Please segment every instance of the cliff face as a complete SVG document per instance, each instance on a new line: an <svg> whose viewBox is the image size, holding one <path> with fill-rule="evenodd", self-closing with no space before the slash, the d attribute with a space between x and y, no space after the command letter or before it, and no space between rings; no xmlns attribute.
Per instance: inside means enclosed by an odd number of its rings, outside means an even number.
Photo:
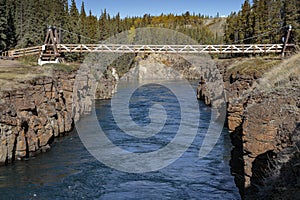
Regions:
<svg viewBox="0 0 300 200"><path fill-rule="evenodd" d="M273 70L266 70L266 72L260 74L254 73L242 73L232 70L232 62L224 62L218 66L223 76L227 99L227 123L230 131L233 146L231 163L230 161L232 174L243 198L248 199L257 199L260 195L267 199L271 198L264 192L267 187L270 195L275 189L277 185L270 186L271 179L274 180L273 174L276 174L284 180L290 179L299 185L300 181L295 175L288 178L284 178L282 167L286 169L290 166L289 170L298 172L300 171L288 164L291 160L282 158L287 157L293 159L293 163L297 162L297 156L299 151L288 149L296 149L299 144L299 135L297 136L300 120L300 80L298 74L300 73L299 56L288 61L284 62ZM203 83L199 88L199 93L202 99L208 99L210 91L209 92ZM256 68L255 62L248 68ZM286 188L287 184L281 188Z"/></svg>
<svg viewBox="0 0 300 200"><path fill-rule="evenodd" d="M45 151L50 148L49 144L53 138L72 130L73 121L72 110L72 101L73 85L75 74L59 74L54 77L44 77L31 80L24 82L22 88L8 91L2 91L1 96L0 111L1 109L0 124L0 134L1 138L0 151L0 164L6 164L12 162L17 159L22 159L27 158L41 151Z"/></svg>
<svg viewBox="0 0 300 200"><path fill-rule="evenodd" d="M258 189L257 186L262 186L267 175L268 171L272 170L272 163L276 163L277 157L283 150L293 145L294 143L291 136L300 120L299 108L300 96L300 87L295 85L293 88L288 88L268 93L262 92L255 92L246 98L237 99L229 101L228 114L228 124L231 131L231 135L234 147L231 164L233 173L236 178L236 182L240 189L242 194L249 194Z"/></svg>
<svg viewBox="0 0 300 200"><path fill-rule="evenodd" d="M182 57L177 55L157 54L151 54L149 55L140 55L136 58L137 62L136 61L135 66L127 72L123 78L125 80L136 80L134 81L143 80L176 80L185 79L199 79L203 73L201 67L201 66L194 65L190 63Z"/></svg>
<svg viewBox="0 0 300 200"><path fill-rule="evenodd" d="M248 191L247 199L256 199L260 200L269 199L299 199L300 193L300 166L299 162L300 158L300 153L299 149L300 143L300 125L299 122L295 130L292 134L291 141L293 144L277 154L276 159L273 160L272 170L268 173L268 177L264 180L264 187L257 192L252 194Z"/></svg>
<svg viewBox="0 0 300 200"><path fill-rule="evenodd" d="M94 75L88 70L83 69L71 73L56 71L51 76L41 76L18 83L17 89L0 90L0 136L1 140L0 147L0 165L8 164L16 160L26 159L39 153L48 150L52 141L55 137L59 137L72 130L74 126L74 121L79 120L81 115L89 113L92 107L92 100L95 98L96 90L98 91L97 98L102 99L111 98L116 82L115 77L100 77L96 85ZM78 74L80 71L80 77Z"/></svg>

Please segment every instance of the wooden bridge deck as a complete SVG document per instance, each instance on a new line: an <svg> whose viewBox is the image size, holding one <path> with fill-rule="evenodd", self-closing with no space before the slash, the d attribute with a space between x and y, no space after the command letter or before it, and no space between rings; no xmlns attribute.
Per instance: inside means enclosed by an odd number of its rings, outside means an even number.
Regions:
<svg viewBox="0 0 300 200"><path fill-rule="evenodd" d="M206 53L213 54L257 54L282 53L285 44L249 44L227 45L140 45L118 44L58 44L56 45L58 53L83 53L87 52L91 53L93 52L116 53L163 53L186 54ZM37 46L28 48L18 49L13 50L2 53L2 56L14 57L15 58L30 55L41 54L46 47L45 45L41 46Z"/></svg>

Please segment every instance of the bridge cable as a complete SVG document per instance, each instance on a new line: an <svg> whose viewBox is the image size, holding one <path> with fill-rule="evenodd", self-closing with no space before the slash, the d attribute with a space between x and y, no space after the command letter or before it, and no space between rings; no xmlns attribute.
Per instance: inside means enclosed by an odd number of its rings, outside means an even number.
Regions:
<svg viewBox="0 0 300 200"><path fill-rule="evenodd" d="M230 44L236 44L240 42L243 42L248 40L257 38L265 36L270 33L273 32L274 32L274 30L272 30L267 32L254 36L250 37L240 40L235 41L232 43ZM283 26L276 30L275 30L276 33L285 28L289 27L289 25L285 25L287 26Z"/></svg>
<svg viewBox="0 0 300 200"><path fill-rule="evenodd" d="M91 41L99 43L99 40L93 39L80 34L76 33L63 29L59 27L58 29L64 32L66 32L70 34L78 36L82 38L85 38L91 40Z"/></svg>
<svg viewBox="0 0 300 200"><path fill-rule="evenodd" d="M272 30L255 36L250 37L240 40L235 41L230 44L235 44L249 40L265 36L270 33L273 32L274 32L274 30ZM73 32L63 29L59 27L58 29L65 32L69 33L73 35L80 36L78 37L89 39L91 41L95 42L100 43L100 41L92 38L90 38L86 36ZM285 28L289 27L289 25L285 25L287 26L283 26L276 30L275 30L276 33L280 31ZM223 44L226 45L231 45L229 44Z"/></svg>

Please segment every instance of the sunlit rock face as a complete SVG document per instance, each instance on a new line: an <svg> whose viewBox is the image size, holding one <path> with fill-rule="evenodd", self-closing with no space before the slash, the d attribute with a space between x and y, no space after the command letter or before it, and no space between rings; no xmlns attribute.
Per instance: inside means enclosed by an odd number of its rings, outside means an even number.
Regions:
<svg viewBox="0 0 300 200"><path fill-rule="evenodd" d="M1 92L1 98L2 100L0 106L2 114L0 119L1 141L0 161L2 164L6 164L18 159L27 158L41 151L44 151L50 148L49 144L53 139L53 138L65 133L71 131L73 122L72 115L72 103L73 83L75 74L64 74L58 73L53 77L41 77L26 81L20 88Z"/></svg>
<svg viewBox="0 0 300 200"><path fill-rule="evenodd" d="M260 195L264 198L270 197L264 192L267 188L271 195L279 186L284 189L293 191L298 183L297 176L293 176L289 175L289 178L284 178L283 174L286 169L298 173L297 165L291 166L290 162L294 163L299 161L299 151L294 151L299 143L299 136L300 118L300 85L299 78L295 78L295 73L281 82L279 87L275 85L269 88L263 86L261 78L254 74L229 73L228 70L230 63L225 63L225 65L218 65L219 69L223 76L225 90L227 103L227 125L231 135L231 139L233 146L232 155L230 164L232 173L235 177L235 181L239 189L242 196L246 199L257 199ZM200 82L198 88L198 98L204 100L209 106L210 92L206 87L205 81ZM285 187L289 185L287 180L294 180L295 184L291 187ZM277 180L276 185L270 184L273 180ZM286 183L281 184L285 179ZM292 192L290 196L296 194ZM266 183L269 187L265 187Z"/></svg>
<svg viewBox="0 0 300 200"><path fill-rule="evenodd" d="M37 154L48 150L54 138L61 136L73 129L74 125L74 120L79 120L80 116L87 113L91 110L92 101L95 97L95 92L92 96L92 92L91 76L87 76L76 77L77 72L66 73L64 72L54 72L51 77L40 77L25 81L21 84L19 88L11 89L0 92L0 110L1 114L0 119L0 136L1 140L0 147L0 161L1 165L7 164L17 160L26 159ZM99 92L96 96L101 99L111 98L116 82L115 78L104 78L99 81ZM115 71L114 76L117 76Z"/></svg>
<svg viewBox="0 0 300 200"><path fill-rule="evenodd" d="M195 66L188 62L185 58L178 55L174 55L170 54L171 55L157 54L151 54L149 55L138 55L136 58L136 63L134 67L127 73L125 75L122 79L129 80L135 80L133 81L142 80L171 80L192 79L200 79L202 73L201 66Z"/></svg>

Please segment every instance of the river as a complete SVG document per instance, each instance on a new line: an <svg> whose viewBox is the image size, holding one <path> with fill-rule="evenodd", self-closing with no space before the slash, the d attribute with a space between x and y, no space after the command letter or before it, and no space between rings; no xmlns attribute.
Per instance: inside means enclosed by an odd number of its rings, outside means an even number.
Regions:
<svg viewBox="0 0 300 200"><path fill-rule="evenodd" d="M211 109L199 101L200 119L198 133L192 144L182 156L170 165L157 171L142 173L129 173L116 170L106 166L93 157L85 148L75 130L65 137L55 140L50 151L36 156L27 161L19 162L0 168L0 199L224 199L240 199L240 197L233 178L230 174L229 159L230 161L231 144L228 131L225 127L214 149L204 158L198 158L200 145L209 124ZM110 100L96 101L95 106L99 123L110 139L115 143L132 152L145 152L154 151L164 146L174 135L178 129L179 118L178 103L173 95L169 95L170 91L157 85L150 85L140 89L134 93L131 108L131 115L137 124L150 123L145 111L149 99L163 100L165 109L175 118L166 121L166 126L158 136L147 139L134 140L121 132L115 122L111 111ZM191 82L195 89L197 82Z"/></svg>

